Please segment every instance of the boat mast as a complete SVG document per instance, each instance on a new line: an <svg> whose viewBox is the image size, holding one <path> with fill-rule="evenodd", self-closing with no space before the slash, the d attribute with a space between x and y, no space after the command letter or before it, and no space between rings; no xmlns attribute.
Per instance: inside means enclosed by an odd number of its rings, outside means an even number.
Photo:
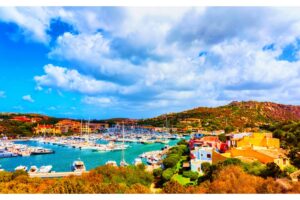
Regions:
<svg viewBox="0 0 300 200"><path fill-rule="evenodd" d="M123 139L122 140L122 161L125 162L125 158L124 149L124 122L123 120L122 129L122 135Z"/></svg>
<svg viewBox="0 0 300 200"><path fill-rule="evenodd" d="M81 137L82 135L82 118L81 120L80 133Z"/></svg>

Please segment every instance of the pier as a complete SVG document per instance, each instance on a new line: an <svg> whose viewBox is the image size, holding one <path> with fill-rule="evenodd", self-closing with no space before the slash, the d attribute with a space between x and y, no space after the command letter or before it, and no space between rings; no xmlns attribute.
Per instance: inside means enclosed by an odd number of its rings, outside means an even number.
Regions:
<svg viewBox="0 0 300 200"><path fill-rule="evenodd" d="M84 171L86 172L59 172L43 173L28 173L29 175L29 177L34 178L58 178L65 177L73 175L75 176L79 176L83 174L84 173L88 173L88 171Z"/></svg>

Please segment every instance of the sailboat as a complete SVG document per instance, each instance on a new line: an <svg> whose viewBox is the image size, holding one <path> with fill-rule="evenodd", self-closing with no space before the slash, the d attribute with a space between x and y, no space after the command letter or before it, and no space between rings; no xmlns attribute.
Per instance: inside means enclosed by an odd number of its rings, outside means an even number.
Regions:
<svg viewBox="0 0 300 200"><path fill-rule="evenodd" d="M123 121L122 132L122 137L123 135L122 144L122 148L123 146L122 151L122 159L120 163L120 166L128 166L129 165L125 160L125 155L124 148L125 150L124 146L125 148L124 139L124 123Z"/></svg>

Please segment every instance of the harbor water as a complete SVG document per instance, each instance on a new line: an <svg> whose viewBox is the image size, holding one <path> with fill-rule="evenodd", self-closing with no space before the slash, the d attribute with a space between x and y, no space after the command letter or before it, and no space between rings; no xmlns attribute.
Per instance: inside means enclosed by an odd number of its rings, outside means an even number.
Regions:
<svg viewBox="0 0 300 200"><path fill-rule="evenodd" d="M45 165L53 165L52 171L63 172L70 171L73 161L80 159L84 162L87 170L89 170L98 167L96 166L104 165L107 161L112 160L116 161L119 164L121 160L122 151L114 151L100 152L89 150L82 150L75 148L50 144L46 144L33 141L22 141L14 143L20 144L24 144L30 146L42 147L51 149L56 152L53 154L37 155L33 155L26 157L0 158L0 164L4 170L9 171L13 171L17 166L22 165L29 167L35 165L38 167ZM130 147L125 150L125 158L127 163L133 164L135 158L136 158L143 153L156 150L160 150L166 145L158 143L151 144L131 143L127 143ZM171 146L175 145L179 140L170 140L168 145ZM107 143L104 141L99 141L99 143Z"/></svg>

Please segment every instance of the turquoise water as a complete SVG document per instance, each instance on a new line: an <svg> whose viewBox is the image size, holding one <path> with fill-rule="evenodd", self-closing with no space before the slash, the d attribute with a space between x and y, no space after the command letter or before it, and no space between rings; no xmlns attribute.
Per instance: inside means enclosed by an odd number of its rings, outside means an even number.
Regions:
<svg viewBox="0 0 300 200"><path fill-rule="evenodd" d="M121 158L121 151L103 152L95 152L91 150L82 150L68 147L56 146L58 145L45 144L32 141L25 141L23 142L16 142L16 143L29 145L30 146L37 146L51 149L55 151L55 154L41 155L37 155L28 157L24 157L4 158L0 159L0 164L4 170L9 171L14 171L15 167L22 165L29 167L33 165L39 167L43 165L53 165L52 171L70 171L73 161L79 158L85 163L87 170L89 170L101 165L103 165L109 160L115 160L119 165ZM148 151L159 150L166 145L164 144L157 144L159 143L145 145L137 143L127 143L130 147L125 150L125 159L128 164L133 164L135 158L136 158L141 154ZM171 146L176 144L179 140L171 140L169 144Z"/></svg>

